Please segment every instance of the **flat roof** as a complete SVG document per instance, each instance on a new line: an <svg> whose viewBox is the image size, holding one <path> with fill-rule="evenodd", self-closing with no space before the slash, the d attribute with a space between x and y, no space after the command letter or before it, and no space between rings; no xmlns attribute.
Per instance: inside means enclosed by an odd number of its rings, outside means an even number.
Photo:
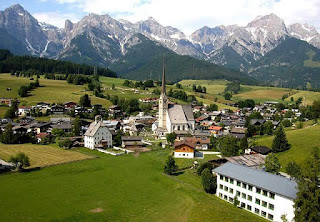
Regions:
<svg viewBox="0 0 320 222"><path fill-rule="evenodd" d="M297 184L295 180L288 179L284 177L266 172L261 170L258 170L244 166L227 162L221 166L214 169L213 172L244 182L249 184L272 192L291 199L295 199L298 191L297 188Z"/></svg>

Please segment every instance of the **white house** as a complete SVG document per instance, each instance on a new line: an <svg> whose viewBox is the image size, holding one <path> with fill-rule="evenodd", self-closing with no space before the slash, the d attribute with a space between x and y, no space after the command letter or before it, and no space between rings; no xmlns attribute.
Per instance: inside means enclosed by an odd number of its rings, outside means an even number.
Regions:
<svg viewBox="0 0 320 222"><path fill-rule="evenodd" d="M84 136L84 146L91 149L100 148L108 148L112 147L112 135L110 131L107 127L101 120L101 116L96 116L94 122L90 124L90 125Z"/></svg>
<svg viewBox="0 0 320 222"><path fill-rule="evenodd" d="M236 195L239 202L239 206L242 208L258 215L272 221L282 221L281 216L285 215L288 221L293 221L294 215L294 199L296 198L297 190L297 183L293 180L287 179L287 178L244 166L227 162L223 165L213 170L213 171L217 176L217 190L216 195L221 198L229 202L233 203Z"/></svg>
<svg viewBox="0 0 320 222"><path fill-rule="evenodd" d="M18 108L18 115L21 116L25 116L31 113L31 111L32 107L30 106L21 106L19 107Z"/></svg>

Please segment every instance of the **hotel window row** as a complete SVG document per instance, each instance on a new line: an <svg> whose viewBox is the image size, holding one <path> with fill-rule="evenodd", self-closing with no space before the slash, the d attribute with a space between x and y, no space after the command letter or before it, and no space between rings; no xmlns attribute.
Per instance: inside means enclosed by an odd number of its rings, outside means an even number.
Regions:
<svg viewBox="0 0 320 222"><path fill-rule="evenodd" d="M270 219L268 220L273 220L274 216L272 214L268 213L263 210L261 210L257 208L255 208L254 212L257 214L261 215L261 216ZM234 202L234 198L233 197L229 197L226 195L221 194L223 193L219 193L219 197L224 199L225 200L231 202L229 203L233 203ZM252 211L252 206L243 202L239 201L240 203L240 207L249 211ZM269 204L269 206L271 205L272 207L272 211L274 208L275 207L271 204ZM237 191L237 192L241 193L238 191ZM271 209L270 207L269 209Z"/></svg>
<svg viewBox="0 0 320 222"><path fill-rule="evenodd" d="M266 191L256 187L256 193L270 198L273 199L275 198L275 194L271 192ZM248 189L249 191L253 191L253 186L242 182L240 181L236 181L237 186L240 187L245 188L243 189ZM222 180L226 182L229 182L230 184L234 184L234 179L226 177L227 176L220 175L220 180Z"/></svg>

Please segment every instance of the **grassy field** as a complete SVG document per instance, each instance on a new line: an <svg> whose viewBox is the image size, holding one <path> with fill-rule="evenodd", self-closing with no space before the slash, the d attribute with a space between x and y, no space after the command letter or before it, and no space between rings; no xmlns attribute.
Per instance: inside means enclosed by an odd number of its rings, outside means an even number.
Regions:
<svg viewBox="0 0 320 222"><path fill-rule="evenodd" d="M293 95L286 99L286 101L290 103L290 97L293 97L295 102L299 97L303 98L303 105L311 105L314 101L315 100L319 100L320 98L320 94L319 92L303 91L298 91L297 93Z"/></svg>
<svg viewBox="0 0 320 222"><path fill-rule="evenodd" d="M0 107L0 118L3 118L6 112L9 108L10 107Z"/></svg>
<svg viewBox="0 0 320 222"><path fill-rule="evenodd" d="M311 154L312 148L316 146L320 148L320 125L312 126L297 130L290 130L286 131L287 138L292 147L287 151L277 154L278 157L283 168L282 171L285 171L284 167L285 168L289 162L293 160L298 163L303 165L307 157ZM270 147L272 146L273 136L266 136L256 140L256 145L264 145Z"/></svg>
<svg viewBox="0 0 320 222"><path fill-rule="evenodd" d="M176 176L167 176L162 173L164 161L168 154L166 150L145 153L138 156L126 155L116 157L88 150L89 154L99 155L100 158L45 168L41 170L28 173L19 173L4 175L0 175L1 186L0 193L1 198L0 213L0 221L24 221L28 220L35 221L247 221L264 221L263 219L253 214L237 208L230 204L212 195L204 193L201 187L199 178L192 171Z"/></svg>
<svg viewBox="0 0 320 222"><path fill-rule="evenodd" d="M304 66L314 68L320 67L320 62L318 61L314 61L313 59L316 54L317 53L311 50L308 52L307 53L308 57L309 55L309 59L304 61Z"/></svg>
<svg viewBox="0 0 320 222"><path fill-rule="evenodd" d="M29 78L19 77L13 77L8 74L0 74L0 93L1 97L10 98L18 98L21 102L22 105L34 105L39 102L58 103L63 103L69 101L73 101L78 103L81 96L87 93L87 94L92 95L92 93L88 91L85 91L85 86L69 84L64 80L52 80L41 78L40 81L40 85L43 86L35 89L30 92L30 96L23 98L19 98L18 91L19 87L22 85L26 85L32 82ZM92 96L92 104L101 104L105 107L109 107L112 103L110 101ZM12 89L10 92L5 89L8 87Z"/></svg>
<svg viewBox="0 0 320 222"><path fill-rule="evenodd" d="M59 148L54 145L44 146L45 145L26 144L22 144L8 145L0 143L0 158L6 160L11 156L16 154L20 152L24 152L30 159L31 168L36 167L41 167L64 163L81 160L93 158L93 157L79 152L70 150L66 150Z"/></svg>

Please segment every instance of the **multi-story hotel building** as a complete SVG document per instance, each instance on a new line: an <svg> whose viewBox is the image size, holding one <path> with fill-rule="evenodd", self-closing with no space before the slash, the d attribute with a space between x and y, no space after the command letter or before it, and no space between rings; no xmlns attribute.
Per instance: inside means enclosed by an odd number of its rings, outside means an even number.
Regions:
<svg viewBox="0 0 320 222"><path fill-rule="evenodd" d="M233 204L236 196L240 207L272 221L282 221L281 217L285 216L288 221L293 221L294 215L294 204L293 200L296 198L297 190L297 183L293 180L288 179L284 177L276 175L244 166L227 162L229 163L225 164L213 170L213 171L217 176L217 190L216 195L221 198Z"/></svg>

